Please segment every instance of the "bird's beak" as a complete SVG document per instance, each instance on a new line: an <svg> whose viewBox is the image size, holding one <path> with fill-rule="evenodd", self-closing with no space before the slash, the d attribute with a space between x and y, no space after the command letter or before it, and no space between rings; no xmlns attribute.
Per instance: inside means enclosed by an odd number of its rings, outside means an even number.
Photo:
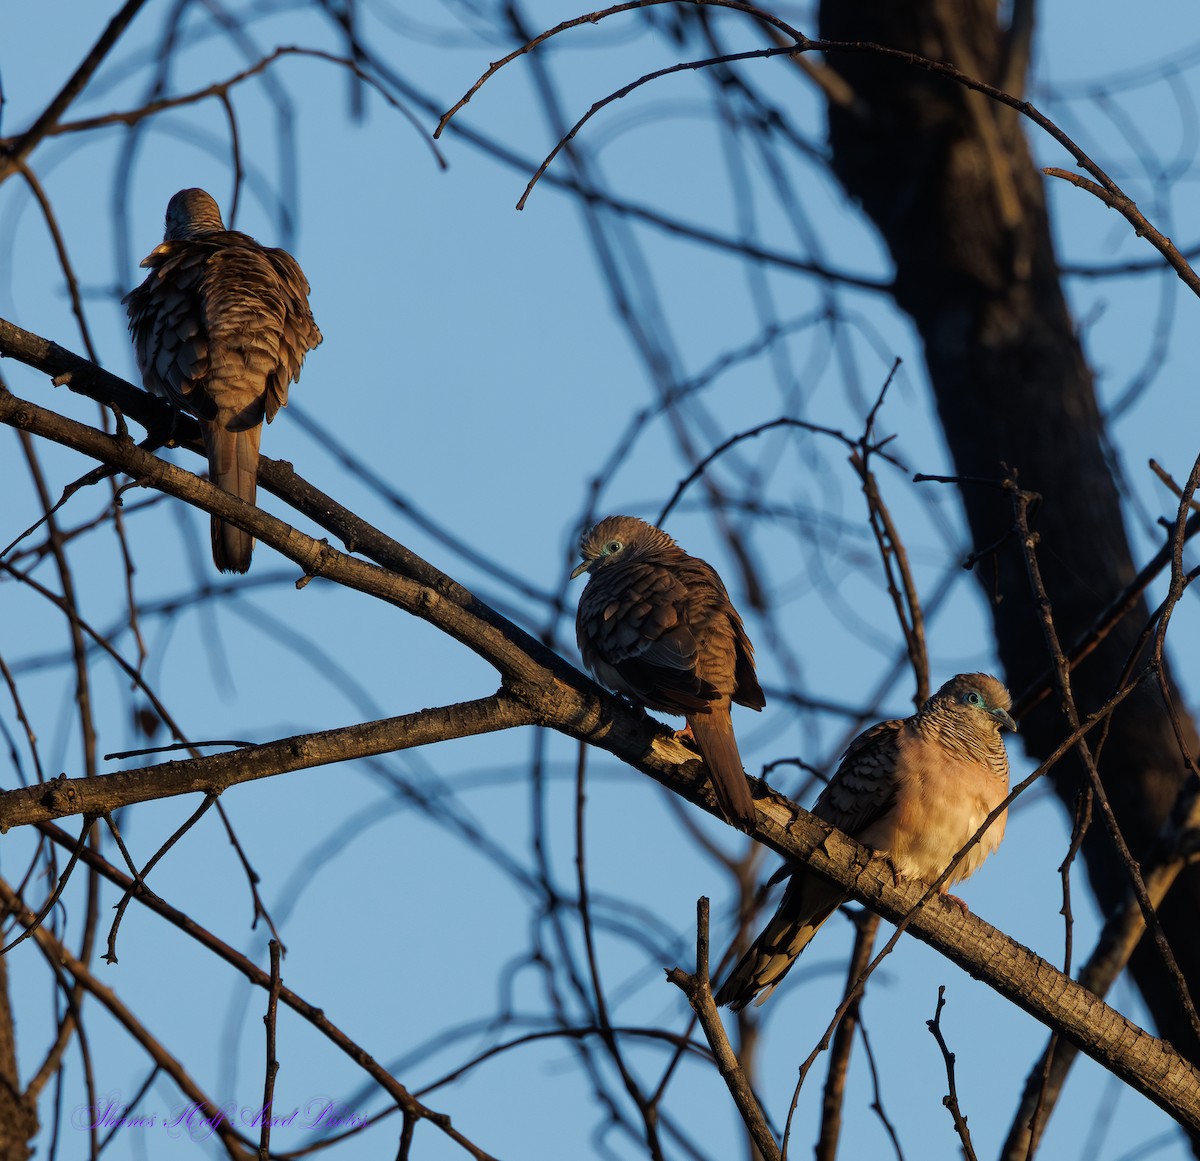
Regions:
<svg viewBox="0 0 1200 1161"><path fill-rule="evenodd" d="M1001 709L992 710L993 715L1000 723L1003 726L1014 732L1019 732L1018 727L1015 721L1008 712Z"/></svg>
<svg viewBox="0 0 1200 1161"><path fill-rule="evenodd" d="M585 560L578 565L572 572L569 579L573 580L589 570L593 561Z"/></svg>

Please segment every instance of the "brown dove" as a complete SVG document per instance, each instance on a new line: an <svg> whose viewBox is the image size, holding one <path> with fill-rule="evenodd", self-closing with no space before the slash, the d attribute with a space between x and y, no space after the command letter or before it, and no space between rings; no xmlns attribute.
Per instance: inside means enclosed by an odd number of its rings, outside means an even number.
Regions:
<svg viewBox="0 0 1200 1161"><path fill-rule="evenodd" d="M759 711L766 702L756 677L751 643L716 571L707 563L684 552L664 531L632 516L608 516L583 536L579 547L584 561L571 573L572 579L587 571L589 578L577 608L577 638L583 661L600 682L651 709L685 716L708 770L721 811L730 822L746 830L755 820L755 809L733 731L730 713L731 701Z"/></svg>
<svg viewBox="0 0 1200 1161"><path fill-rule="evenodd" d="M1008 793L1008 761L1000 730L1018 728L1010 715L1011 697L1003 685L989 674L960 674L944 684L911 718L881 722L859 735L849 746L835 774L812 808L812 814L889 858L898 877L935 880ZM756 998L762 1004L831 913L847 898L838 887L802 866L786 863L774 879L791 874L778 910L715 995L716 1002L738 1011ZM974 873L1000 844L1005 828L1006 812L997 817L940 888L941 892Z"/></svg>
<svg viewBox="0 0 1200 1161"><path fill-rule="evenodd" d="M151 271L143 283L125 297L140 373L147 388L194 415L201 426L212 482L248 503L255 504L261 429L286 404L289 384L298 379L304 356L322 341L308 304L309 285L296 260L284 250L265 247L244 233L225 229L217 202L201 188L179 190L167 204L164 240L140 264ZM251 534L213 517L211 530L214 562L219 570L243 573L249 568L254 541Z"/></svg>

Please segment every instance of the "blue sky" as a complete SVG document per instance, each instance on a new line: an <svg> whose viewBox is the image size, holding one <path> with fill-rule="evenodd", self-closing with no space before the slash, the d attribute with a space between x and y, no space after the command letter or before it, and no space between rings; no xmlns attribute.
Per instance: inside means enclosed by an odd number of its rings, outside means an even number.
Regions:
<svg viewBox="0 0 1200 1161"><path fill-rule="evenodd" d="M273 199L291 172L260 85L234 92L249 182L235 226L293 251L312 283L312 307L325 337L262 447L575 658L570 613L554 622L509 576L545 594L564 591L591 484L656 386L622 319L579 206L546 182L515 212L529 171L497 163L451 132L443 141L444 173L412 126L368 91L362 120L350 118L347 76L327 62L295 57L273 67L294 112L296 220L290 235ZM288 942L283 978L416 1090L489 1042L481 1028L414 1060L420 1047L501 1007L500 970L529 953L532 899L482 847L448 830L445 809L529 870L530 758L546 761L550 868L564 890L573 883L573 743L524 731L242 785L223 797ZM165 611L145 616L146 674L190 737L263 740L485 695L497 685L492 669L421 622L319 582L296 591L294 568L260 545L251 574L211 601L206 518L163 499L128 518L139 599ZM607 225L610 237L627 228L638 248L619 251L634 313L677 378L694 377L753 340L765 317L799 321L791 339L714 377L687 421L700 455L726 435L789 412L854 435L896 356L904 361L880 422L909 470L948 471L911 329L879 293L840 291L841 347L805 319L830 301L817 283L779 268L751 277L729 256L641 225ZM765 685L779 687L793 675L829 700L857 705L876 695L899 639L865 532L858 488L839 445L775 432L741 448L715 471L735 496L757 479L768 500L799 514L788 523L745 522L776 606L778 639L748 613ZM816 231L783 210L761 162L745 156L739 180L699 79L670 77L602 113L582 135L596 170L620 197L881 281L889 272L880 244L816 162L789 161L786 176ZM1136 22L1114 3L1042 13L1033 99L1082 141L1181 245L1192 241L1191 7L1175 2ZM958 1090L980 1153L994 1156L1045 1031L914 940L905 938L874 981L864 1009L888 1109L909 1157L956 1157L939 1054L924 1025L946 983L945 1035L959 1055ZM160 240L163 208L175 189L202 184L229 209L228 127L212 100L154 122L122 181L123 128L49 142L33 155L75 263L100 359L117 374L135 375L119 297L141 277L136 262ZM686 1009L661 969L690 961L696 896L713 897L714 949L726 946L734 898L731 881L699 850L661 790L603 755L590 758L586 847L596 898L636 900L641 934L603 933L600 965L619 1023L685 1027ZM1069 287L1106 407L1124 398L1152 355L1163 294L1175 304L1161 367L1114 423L1138 559L1160 543L1154 519L1175 509L1144 464L1153 455L1182 481L1196 453L1193 302L1167 277L1073 280ZM122 922L118 965L95 968L218 1100L249 1106L261 1091L261 995L136 906ZM484 1149L504 1158L599 1154L596 1113L570 1047L552 1040L505 1055L428 1098ZM1059 874L1068 831L1058 802L1038 792L1014 810L1004 847L962 892L975 912L1055 962L1062 958ZM380 3L364 7L364 35L411 84L447 108L503 50L468 4L430 5L418 16ZM82 772L70 690L63 619L40 598L7 582L0 652L17 675L48 774ZM783 1120L796 1074L835 1005L852 926L836 918L764 1010L759 1086L771 1117ZM108 5L53 0L27 7L0 49L6 135L26 127L103 27ZM0 190L0 316L81 351L48 236L25 186L13 179ZM1077 1067L1042 1154L1116 1159L1164 1133L1156 1159L1187 1155L1167 1118L1086 1062ZM156 891L265 964L243 876L211 815L153 873ZM631 19L573 31L540 55L571 119L635 76L678 59L675 47ZM928 597L969 547L953 496L884 467L880 477ZM535 165L553 144L529 61L517 61L486 86L460 117ZM603 487L596 508L653 517L690 468L662 416L654 416ZM280 1023L279 1105L300 1106L324 1094L381 1108L354 1068L298 1020ZM788 754L827 766L846 737L845 719L773 705L735 718L749 770ZM1099 265L1152 257L1121 220L1079 191L1050 191L1064 264ZM994 667L984 605L967 579L930 619L935 684L959 670ZM151 3L70 115L93 115L139 104L165 4ZM686 1064L668 1107L714 1156L730 1155L740 1137L716 1074ZM88 620L106 632L121 624L124 574L113 536L101 530L72 547ZM44 1051L51 984L28 943L10 961L25 1074ZM138 1050L96 1010L91 1039L100 1091L131 1095L146 1072ZM94 665L101 754L137 747L127 680L102 662ZM257 44L338 48L328 23L306 8L267 4L252 29ZM851 1075L844 1156L887 1149L861 1053ZM177 93L232 75L245 63L221 36L198 36L170 81ZM822 124L814 90L775 61L759 65L761 81L819 147ZM667 526L686 548L715 562L742 604L736 572L710 520L686 500ZM197 804L172 800L127 811L120 825L144 860ZM30 478L12 432L0 468L4 544L28 523ZM394 492L491 564L466 558L342 468L335 448L346 447ZM96 407L7 360L2 371L14 392L94 423ZM1178 48L1177 65L1116 89L1108 116L1087 81L1160 61L1164 44ZM1171 633L1184 689L1197 690L1194 602L1181 604ZM528 963L510 974L513 1008L535 1016L546 1001ZM54 493L90 466L69 452L38 447ZM800 1099L793 1156L813 1141L821 1089L815 1076ZM1076 948L1086 955L1097 927L1081 871L1075 881ZM0 844L0 869L17 879L33 854L30 836L16 833ZM115 1158L168 1155L130 1129L108 1151ZM578 12L559 0L525 8L534 30ZM705 837L732 852L743 840L689 810ZM461 1156L448 1141L422 1128L418 1157ZM910 710L903 679L881 695L880 716ZM645 1079L663 1067L662 1050L637 1046L631 1056ZM77 1054L69 1054L67 1109L83 1103ZM424 810L392 790L404 778L438 805ZM81 524L105 498L83 494L66 511ZM145 1106L165 1113L179 1097L162 1081ZM1101 1147L1085 1144L1101 1106L1112 1115ZM1112 1001L1143 1022L1139 1000L1122 984ZM1034 140L1044 164L1069 164L1053 142ZM77 884L66 896L67 922L78 925L83 899ZM639 1155L619 1134L605 1140L613 1156ZM372 1150L392 1150L396 1124L387 1121ZM206 1156L205 1147L180 1139L169 1155ZM1032 768L1017 743L1009 749L1017 778ZM79 1155L81 1139L67 1126L61 1156Z"/></svg>

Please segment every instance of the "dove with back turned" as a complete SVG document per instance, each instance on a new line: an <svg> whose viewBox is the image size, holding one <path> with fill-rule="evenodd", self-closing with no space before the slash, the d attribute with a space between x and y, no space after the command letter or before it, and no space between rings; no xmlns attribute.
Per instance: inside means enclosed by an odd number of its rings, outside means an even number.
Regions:
<svg viewBox="0 0 1200 1161"><path fill-rule="evenodd" d="M139 370L147 388L195 416L201 428L213 483L250 504L255 504L259 447L263 420L270 422L287 400L289 384L298 379L305 355L322 341L308 304L309 285L296 260L284 250L265 247L246 234L225 229L217 202L202 189L179 190L168 203L163 241L141 262L150 275L125 297ZM212 518L213 560L219 570L243 573L249 568L254 541L252 534Z"/></svg>
<svg viewBox="0 0 1200 1161"><path fill-rule="evenodd" d="M751 642L717 572L704 561L687 554L662 530L632 516L609 516L584 535L579 545L583 561L572 573L572 579L586 572L590 575L577 611L577 639L584 663L600 682L653 710L685 716L705 763L721 810L730 822L746 830L755 820L755 808L734 735L730 713L732 701L759 711L766 702L756 677Z"/></svg>
<svg viewBox="0 0 1200 1161"><path fill-rule="evenodd" d="M1008 761L1000 730L1018 728L1010 715L1011 697L1003 685L989 674L961 674L948 681L909 719L884 721L861 733L849 746L835 774L812 807L812 814L890 859L898 876L929 880L937 878L1008 793ZM715 995L716 1003L739 1010L756 998L762 1004L831 913L847 898L840 888L804 867L786 863L780 873L791 874L778 910ZM941 893L974 873L999 845L1005 832L1006 812L996 818L940 888Z"/></svg>

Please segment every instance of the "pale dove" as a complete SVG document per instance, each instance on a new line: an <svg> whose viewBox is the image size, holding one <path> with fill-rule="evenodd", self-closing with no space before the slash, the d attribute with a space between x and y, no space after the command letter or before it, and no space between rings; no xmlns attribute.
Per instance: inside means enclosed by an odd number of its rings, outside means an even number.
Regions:
<svg viewBox="0 0 1200 1161"><path fill-rule="evenodd" d="M322 340L308 304L309 285L297 262L284 250L265 247L246 234L225 229L217 202L202 189L179 190L170 200L166 214L164 240L141 263L151 274L125 298L139 369L146 387L197 417L205 443L212 482L250 504L255 504L261 425L286 404L289 384L298 379L304 356ZM254 540L251 534L214 518L212 522L213 560L220 571L245 572L249 567Z"/></svg>
<svg viewBox="0 0 1200 1161"><path fill-rule="evenodd" d="M989 674L961 674L946 683L911 718L881 722L859 735L848 748L836 772L813 806L811 813L890 859L898 877L935 880L1008 793L1008 763L1000 729L1017 729L1008 711L1012 700L1003 685ZM776 878L791 872L779 909L715 995L716 1003L739 1010L757 997L762 1004L827 918L847 898L838 887L803 867L786 864ZM942 885L941 892L974 873L1002 841L1007 814L997 817Z"/></svg>
<svg viewBox="0 0 1200 1161"><path fill-rule="evenodd" d="M766 701L755 675L752 645L720 579L712 566L683 552L665 532L635 517L610 515L584 535L579 546L583 560L571 575L591 574L577 608L577 639L584 662L601 683L656 711L685 715L707 767L719 805L727 820L746 830L754 821L755 809L733 732L729 708L733 701L759 711Z"/></svg>

